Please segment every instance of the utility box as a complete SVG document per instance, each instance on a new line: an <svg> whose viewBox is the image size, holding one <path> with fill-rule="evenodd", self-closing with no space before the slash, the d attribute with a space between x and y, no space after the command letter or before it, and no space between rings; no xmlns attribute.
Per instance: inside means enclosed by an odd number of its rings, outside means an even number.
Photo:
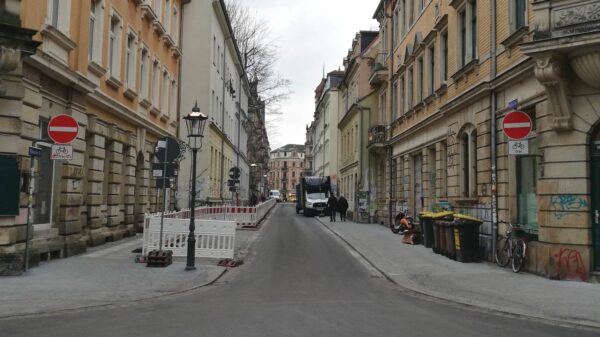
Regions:
<svg viewBox="0 0 600 337"><path fill-rule="evenodd" d="M21 176L17 159L15 156L0 155L0 192L0 216L17 216L19 213L19 207Z"/></svg>

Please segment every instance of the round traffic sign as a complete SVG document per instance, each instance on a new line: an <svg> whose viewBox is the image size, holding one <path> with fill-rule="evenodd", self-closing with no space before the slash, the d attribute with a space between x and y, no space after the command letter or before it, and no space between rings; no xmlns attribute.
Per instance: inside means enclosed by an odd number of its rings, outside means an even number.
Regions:
<svg viewBox="0 0 600 337"><path fill-rule="evenodd" d="M229 171L229 177L232 179L238 179L240 177L241 173L240 169L237 167L232 167Z"/></svg>
<svg viewBox="0 0 600 337"><path fill-rule="evenodd" d="M74 140L77 136L79 127L75 119L68 115L58 115L51 119L48 125L48 135L55 143L60 144L67 144Z"/></svg>
<svg viewBox="0 0 600 337"><path fill-rule="evenodd" d="M505 116L503 120L503 125L502 125L504 134L509 138L514 140L518 140L526 138L530 134L532 130L533 124L531 117L526 113L521 111L512 111Z"/></svg>

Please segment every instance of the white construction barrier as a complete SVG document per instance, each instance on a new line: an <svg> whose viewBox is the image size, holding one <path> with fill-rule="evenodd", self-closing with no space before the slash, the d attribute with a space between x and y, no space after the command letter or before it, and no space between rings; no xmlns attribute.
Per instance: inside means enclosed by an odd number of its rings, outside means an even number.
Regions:
<svg viewBox="0 0 600 337"><path fill-rule="evenodd" d="M234 255L235 243L236 223L232 221L195 220L195 233L196 239L195 256L199 258L203 257L210 258L232 259ZM187 240L189 232L189 219L177 219L165 217L163 225L163 249L173 251L173 256L187 256ZM160 249L160 226L161 218L154 215L147 215L145 219L145 224L143 236L143 254L146 255L150 251Z"/></svg>

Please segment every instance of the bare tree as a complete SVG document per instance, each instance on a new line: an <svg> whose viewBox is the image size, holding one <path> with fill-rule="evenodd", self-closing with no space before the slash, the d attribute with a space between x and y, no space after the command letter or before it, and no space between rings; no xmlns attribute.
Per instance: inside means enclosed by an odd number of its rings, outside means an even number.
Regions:
<svg viewBox="0 0 600 337"><path fill-rule="evenodd" d="M239 0L226 0L227 11L230 18L235 38L243 60L244 65L249 81L258 83L258 94L265 103L265 110L268 115L278 115L282 113L281 108L282 103L289 98L291 81L275 70L275 65L279 58L278 47L275 42L271 37L269 23L265 18L261 18L251 12L248 8L243 6Z"/></svg>

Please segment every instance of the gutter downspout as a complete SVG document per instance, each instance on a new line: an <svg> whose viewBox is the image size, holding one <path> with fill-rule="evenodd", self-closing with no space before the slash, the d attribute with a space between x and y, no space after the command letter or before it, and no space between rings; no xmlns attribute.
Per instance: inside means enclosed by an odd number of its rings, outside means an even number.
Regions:
<svg viewBox="0 0 600 337"><path fill-rule="evenodd" d="M496 131L497 125L496 118L497 102L495 92L492 86L490 93L490 104L491 130L490 134L491 138L491 167L492 213L492 261L493 259L496 248L498 225L497 188L497 164ZM496 7L497 1L493 0L491 2L491 79L492 85L497 76L496 53Z"/></svg>
<svg viewBox="0 0 600 337"><path fill-rule="evenodd" d="M225 71L226 67L227 47L226 49L227 41L232 36L228 36L223 39L223 61L221 69L221 75L223 76L222 95L222 105L221 114L222 112L221 121L221 129L223 136L227 136L224 129L225 111L225 103L226 81L226 76ZM224 182L224 164L225 160L224 147L224 137L221 137L221 153L220 164L221 168L220 173L220 198L222 203L224 203L224 192L223 188ZM232 197L233 200L233 194Z"/></svg>
<svg viewBox="0 0 600 337"><path fill-rule="evenodd" d="M359 111L360 115L359 122L359 150L358 148L359 161L358 165L359 169L359 177L360 183L357 181L358 188L363 184L363 155L362 157L363 149L363 137L364 139L363 131L363 127L364 123L363 119L364 115L364 111L371 113L371 108L356 105L356 107ZM355 198L355 211L357 215L358 220L358 200L359 199ZM367 155L367 167L370 167L370 155ZM355 192L359 190L357 188ZM370 195L369 198L370 200Z"/></svg>
<svg viewBox="0 0 600 337"><path fill-rule="evenodd" d="M179 140L180 134L181 128L180 124L181 118L181 93L182 87L181 83L182 73L183 56L179 58L178 80L177 101L176 113L177 115L177 121L176 132ZM184 29L183 31L184 13L185 5L189 3L190 0L183 0L181 3L181 12L179 26L179 47L182 55L183 55L183 42L184 40L183 35ZM187 205L190 205L191 191L188 191L188 201ZM191 182L192 178L190 174L190 180L188 186L191 186ZM175 205L179 204L177 198L175 198ZM190 173L192 170L190 166ZM176 186L180 186L177 183Z"/></svg>

